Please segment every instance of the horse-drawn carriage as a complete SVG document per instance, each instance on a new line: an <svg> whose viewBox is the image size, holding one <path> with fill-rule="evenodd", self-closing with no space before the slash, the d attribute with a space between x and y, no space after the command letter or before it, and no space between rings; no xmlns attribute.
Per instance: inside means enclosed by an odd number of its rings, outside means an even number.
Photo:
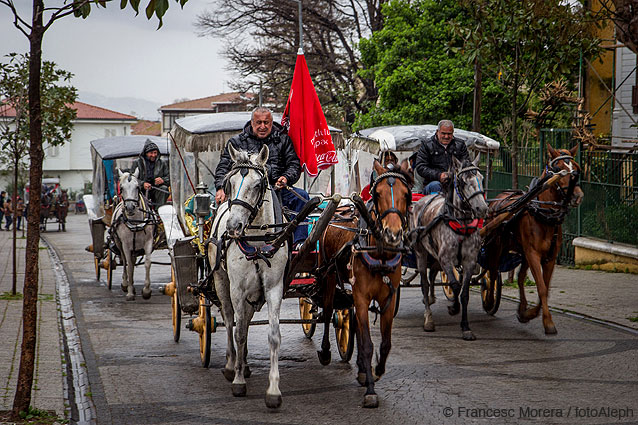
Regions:
<svg viewBox="0 0 638 425"><path fill-rule="evenodd" d="M66 231L66 218L68 214L69 202L67 190L60 187L60 182L58 178L42 178L41 204L40 225L40 232L47 232L47 226L54 218L53 222L58 224L58 231Z"/></svg>
<svg viewBox="0 0 638 425"><path fill-rule="evenodd" d="M120 181L121 173L130 170L143 149L145 143L150 140L158 146L161 155L165 157L168 153L167 139L154 136L131 135L98 139L91 141L91 152L93 169L92 194L84 195L83 199L86 207L92 239L92 243L88 248L94 256L96 279L100 279L101 269L105 269L106 273L107 287L111 290L112 282L112 275L117 265L123 265L124 260L112 230L114 223L113 217L117 207L121 203L123 209L126 196L121 195L122 186ZM146 225L154 226L159 223L159 219L145 201L134 194L133 201L140 213L146 217L131 226L143 230ZM166 248L163 241L163 232L156 231L154 236L152 249ZM137 249L132 258L133 266L141 263L144 253L143 249ZM136 191L136 185L130 185L132 191ZM132 283L132 268L129 274ZM128 221L129 228L133 221Z"/></svg>

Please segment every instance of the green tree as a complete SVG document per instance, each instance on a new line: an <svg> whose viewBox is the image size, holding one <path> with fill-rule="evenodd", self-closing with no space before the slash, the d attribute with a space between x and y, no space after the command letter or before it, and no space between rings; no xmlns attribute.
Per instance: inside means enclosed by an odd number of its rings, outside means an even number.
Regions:
<svg viewBox="0 0 638 425"><path fill-rule="evenodd" d="M489 75L495 76L504 89L509 93L511 128L512 186L518 187L518 121L526 112L530 102L546 84L562 77L571 77L575 73L580 55L590 56L596 53L598 41L592 31L592 18L582 4L552 0L463 0L459 3L471 12L474 22L463 22L457 26L464 38L464 47L467 59L471 62L480 57L484 72Z"/></svg>
<svg viewBox="0 0 638 425"><path fill-rule="evenodd" d="M42 44L46 31L56 22L70 15L86 18L90 15L93 6L106 7L112 0L70 0L61 4L56 1L54 6L45 7L44 0L32 0L31 20L23 18L17 11L14 0L0 0L0 5L4 5L11 11L13 25L28 38L30 45L29 62L28 104L30 121L29 129L30 189L31 193L40 193L42 178L43 144L43 119L41 97ZM28 225L26 246L25 277L23 295L23 334L17 387L12 409L14 418L18 420L20 411L27 411L31 402L36 340L37 306L39 259L39 240L40 196L30 198L27 221ZM159 27L162 27L162 18L169 6L169 0L149 0L145 10L148 20L155 15L159 21ZM138 14L140 0L119 0L121 10L130 6ZM182 7L189 0L176 0Z"/></svg>
<svg viewBox="0 0 638 425"><path fill-rule="evenodd" d="M373 78L379 91L379 100L375 105L371 105L369 113L358 115L355 128L394 124L414 124L435 123L442 119L452 119L458 127L470 129L472 121L473 68L459 52L461 41L454 33L451 22L455 20L466 20L460 7L453 0L420 0L416 1L396 0L385 5L383 12L385 19L384 27L367 39L362 39L359 44L362 60L366 70L360 72L366 77ZM482 107L485 113L484 126L488 133L493 131L504 112L504 93L494 80L487 78L484 87L486 102Z"/></svg>
<svg viewBox="0 0 638 425"><path fill-rule="evenodd" d="M29 59L27 55L9 54L7 63L0 63L0 99L4 99L0 105L0 115L6 118L0 126L0 141L2 148L0 155L0 165L13 170L13 184L12 201L14 208L17 203L19 174L22 170L26 170L26 154L29 144L29 125L28 94ZM56 68L54 62L46 61L42 63L41 86L43 125L43 142L52 146L63 144L70 137L76 113L69 105L77 99L77 93L75 87L58 85L70 81L72 74ZM12 294L16 294L16 226L13 226L13 275Z"/></svg>

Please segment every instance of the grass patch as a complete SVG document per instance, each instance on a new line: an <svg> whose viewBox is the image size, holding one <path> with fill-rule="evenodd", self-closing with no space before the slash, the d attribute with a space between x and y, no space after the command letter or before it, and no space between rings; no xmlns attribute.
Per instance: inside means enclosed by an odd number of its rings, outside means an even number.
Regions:
<svg viewBox="0 0 638 425"><path fill-rule="evenodd" d="M23 294L18 292L14 295L10 292L3 292L0 296L0 300L6 300L10 301L15 300L22 300L23 298Z"/></svg>
<svg viewBox="0 0 638 425"><path fill-rule="evenodd" d="M632 322L638 322L638 316L631 316L626 318L628 319L628 320Z"/></svg>
<svg viewBox="0 0 638 425"><path fill-rule="evenodd" d="M55 423L62 424L68 424L67 420L63 418L59 418L54 411L38 409L38 408L29 407L28 412L20 411L20 418L16 421L11 420L11 411L0 411L0 423L22 424L39 425L50 425Z"/></svg>
<svg viewBox="0 0 638 425"><path fill-rule="evenodd" d="M515 288L518 288L518 284L517 280L511 281L507 279L503 281L503 286ZM534 287L536 286L535 282L529 279L529 277L526 277L524 284L525 287Z"/></svg>
<svg viewBox="0 0 638 425"><path fill-rule="evenodd" d="M38 300L41 301L53 301L54 299L54 295L52 294L39 294L38 296Z"/></svg>

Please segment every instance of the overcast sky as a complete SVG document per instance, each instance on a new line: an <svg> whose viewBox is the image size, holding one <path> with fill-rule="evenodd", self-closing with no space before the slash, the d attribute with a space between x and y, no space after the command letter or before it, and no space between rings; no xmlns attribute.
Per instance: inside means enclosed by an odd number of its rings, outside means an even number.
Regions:
<svg viewBox="0 0 638 425"><path fill-rule="evenodd" d="M136 97L156 102L161 105L168 104L179 98L188 98L192 99L214 95L229 90L228 84L233 78L232 74L225 70L226 62L219 54L222 43L209 37L201 38L195 34L193 23L198 13L210 6L210 1L191 0L181 9L176 1L170 0L170 7L163 20L164 24L160 30L156 30L158 23L156 18L147 21L143 8L149 1L143 0L140 5L140 15L136 16L130 7L120 11L118 1L111 2L106 9L93 7L91 15L86 19L69 16L58 21L46 32L43 47L43 59L55 62L59 67L75 74L72 84L81 91L88 91L111 97ZM14 52L19 53L27 52L29 47L27 38L13 26L12 15L6 6L0 5L0 60L5 61L4 55ZM31 2L24 0L16 0L23 9L21 15L27 21L31 21ZM45 1L46 6L57 2Z"/></svg>

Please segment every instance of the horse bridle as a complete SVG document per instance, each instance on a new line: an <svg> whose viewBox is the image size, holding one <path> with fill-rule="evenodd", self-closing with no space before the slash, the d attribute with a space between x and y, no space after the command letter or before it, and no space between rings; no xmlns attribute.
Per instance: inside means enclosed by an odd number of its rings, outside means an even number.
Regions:
<svg viewBox="0 0 638 425"><path fill-rule="evenodd" d="M400 218L402 223L402 227L405 231L408 225L407 214L408 209L412 201L412 193L405 176L396 172L389 171L381 174L373 182L369 190L372 196L373 204L373 212L375 213L376 219L374 224L377 228L381 227L382 220L389 214L397 214ZM387 209L381 213L378 212L378 195L376 191L376 186L383 180L387 180L387 182L390 187L392 199L392 207ZM397 179L403 183L408 190L406 197L406 214L405 214L395 207L395 203L393 189Z"/></svg>
<svg viewBox="0 0 638 425"><path fill-rule="evenodd" d="M469 196L465 196L463 192L461 182L458 178L461 174L468 172L476 171L480 171L479 167L472 165L457 171L454 175L454 191L464 205L470 210L472 210L472 207L470 203L470 200L477 196L481 196L485 197L485 192L479 182L479 190L476 191Z"/></svg>
<svg viewBox="0 0 638 425"><path fill-rule="evenodd" d="M570 173L569 182L568 186L562 186L556 181L556 188L563 198L564 205L567 205L571 200L575 188L578 184L580 174L580 170L573 157L565 154L552 159L546 167L546 171L551 171L555 173L562 171L556 164L562 159L567 165L568 161L573 161L576 166Z"/></svg>
<svg viewBox="0 0 638 425"><path fill-rule="evenodd" d="M236 162L233 166L228 174L224 185L225 191L230 198L230 186L229 182L231 177L238 173L242 176L242 181L234 199L229 199L229 210L235 204L247 209L250 213L247 225L251 223L257 215L262 206L268 185L267 171L264 168L247 162ZM256 170L261 176L260 181L259 194L255 205L252 205L242 200L237 198L243 184L243 180L250 170Z"/></svg>

